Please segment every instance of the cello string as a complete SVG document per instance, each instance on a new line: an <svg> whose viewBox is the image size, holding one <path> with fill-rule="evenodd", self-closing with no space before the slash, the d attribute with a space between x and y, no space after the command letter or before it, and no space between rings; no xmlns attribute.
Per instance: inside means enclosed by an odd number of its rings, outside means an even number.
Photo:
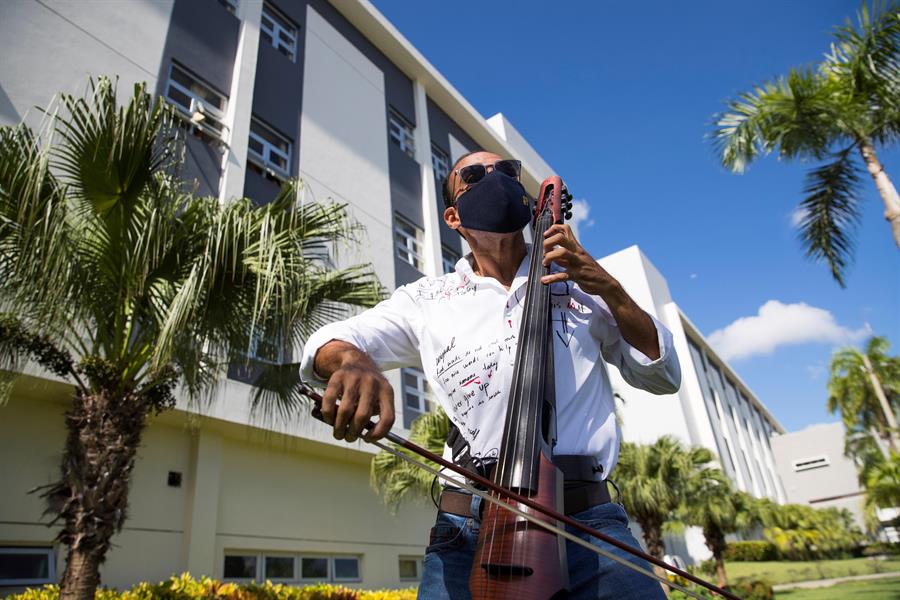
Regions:
<svg viewBox="0 0 900 600"><path fill-rule="evenodd" d="M561 536L604 557L680 591L697 600L706 600L698 593L693 591L678 583L660 575L650 569L645 568L602 548L593 545L589 542L569 532L550 523L542 521L536 517L521 510L515 506L501 499L479 490L467 482L458 481L438 470L379 441L373 441L372 444L387 452L423 469L431 474L461 486L469 492L499 507L507 510L542 528Z"/></svg>

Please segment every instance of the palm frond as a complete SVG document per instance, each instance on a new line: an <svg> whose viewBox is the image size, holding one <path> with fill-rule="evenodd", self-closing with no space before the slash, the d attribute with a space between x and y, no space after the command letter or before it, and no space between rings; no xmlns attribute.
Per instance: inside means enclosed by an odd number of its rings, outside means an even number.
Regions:
<svg viewBox="0 0 900 600"><path fill-rule="evenodd" d="M372 459L370 475L370 484L392 511L396 510L404 500L421 501L430 497L432 488L435 483L434 477L426 471L391 453L382 450ZM435 412L424 414L414 421L410 433L410 441L436 454L441 454L449 431L449 419L439 407ZM416 460L423 460L408 450L397 447L397 451ZM425 461L431 468L440 469L438 465Z"/></svg>
<svg viewBox="0 0 900 600"><path fill-rule="evenodd" d="M252 375L251 409L254 414L260 415L265 422L274 422L278 420L285 422L294 421L305 410L312 409L306 396L301 393L304 388L300 375L300 363L276 363L247 357L239 367Z"/></svg>
<svg viewBox="0 0 900 600"><path fill-rule="evenodd" d="M730 102L727 111L715 117L715 127L711 137L723 166L741 174L756 157L774 152L784 159L824 157L833 142L847 135L847 125L839 117L841 111L837 110L834 86L823 76L811 69L793 69L788 75L756 87L753 91L741 94L738 99Z"/></svg>
<svg viewBox="0 0 900 600"><path fill-rule="evenodd" d="M804 214L799 226L801 240L806 250L806 256L814 260L828 262L833 278L845 288L844 274L848 261L852 258L854 247L853 235L860 219L858 192L860 181L859 169L851 154L854 148L851 146L835 154L833 161L809 172L804 190L806 196L799 206Z"/></svg>

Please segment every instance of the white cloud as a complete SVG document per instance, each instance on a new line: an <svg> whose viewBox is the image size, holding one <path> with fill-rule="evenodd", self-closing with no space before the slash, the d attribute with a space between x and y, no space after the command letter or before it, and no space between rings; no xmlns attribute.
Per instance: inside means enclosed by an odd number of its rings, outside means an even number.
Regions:
<svg viewBox="0 0 900 600"><path fill-rule="evenodd" d="M739 318L725 327L711 333L707 338L724 359L739 359L774 352L778 347L808 343L846 344L858 341L872 333L868 324L856 331L839 325L830 311L803 303L785 304L776 300L770 300L760 307L756 315Z"/></svg>
<svg viewBox="0 0 900 600"><path fill-rule="evenodd" d="M698 274L696 273L691 273L689 277L692 280L694 280L698 278Z"/></svg>
<svg viewBox="0 0 900 600"><path fill-rule="evenodd" d="M572 217L568 222L575 235L576 239L581 240L580 233L580 227L588 228L594 225L594 220L589 218L590 210L590 206L586 200L582 199L573 200Z"/></svg>
<svg viewBox="0 0 900 600"><path fill-rule="evenodd" d="M807 209L803 207L798 207L790 213L789 217L792 227L798 228L808 213Z"/></svg>

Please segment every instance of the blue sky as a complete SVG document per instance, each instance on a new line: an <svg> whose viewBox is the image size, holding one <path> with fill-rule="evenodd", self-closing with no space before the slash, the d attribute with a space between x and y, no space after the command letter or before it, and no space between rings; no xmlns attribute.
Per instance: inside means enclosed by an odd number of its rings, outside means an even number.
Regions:
<svg viewBox="0 0 900 600"><path fill-rule="evenodd" d="M757 162L742 176L722 170L706 138L713 114L723 109L725 100L793 67L817 62L828 49L833 27L854 15L860 4L847 0L643 2L480 2L465 0L451 3L374 0L375 5L485 117L501 111L590 207L589 219L580 225L582 243L596 258L636 243L667 278L674 299L706 336L768 306L763 320L735 327L726 338L735 352L774 345L770 352L733 359L729 362L789 431L836 418L825 411L828 361L841 335L862 337L867 327L900 347L900 252L893 243L878 194L867 175L862 188L864 215L858 234L857 253L843 290L832 280L826 267L804 260L790 216L802 196L803 174L810 165L783 163L772 157ZM888 175L900 186L900 149L880 153Z"/></svg>

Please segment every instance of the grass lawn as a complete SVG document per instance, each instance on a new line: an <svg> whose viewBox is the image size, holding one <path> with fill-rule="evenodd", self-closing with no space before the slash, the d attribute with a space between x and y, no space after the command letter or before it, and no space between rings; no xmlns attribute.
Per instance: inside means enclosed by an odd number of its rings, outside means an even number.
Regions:
<svg viewBox="0 0 900 600"><path fill-rule="evenodd" d="M788 562L790 561L748 562L726 562L726 569L729 579L741 577L763 578L774 584L787 583L799 581L822 579L887 572L900 572L900 557L887 560L875 560L868 558L859 558L835 560Z"/></svg>
<svg viewBox="0 0 900 600"><path fill-rule="evenodd" d="M796 589L776 592L776 600L841 600L845 599L880 600L900 600L900 578L889 578L867 581L849 582L828 587L815 589Z"/></svg>

